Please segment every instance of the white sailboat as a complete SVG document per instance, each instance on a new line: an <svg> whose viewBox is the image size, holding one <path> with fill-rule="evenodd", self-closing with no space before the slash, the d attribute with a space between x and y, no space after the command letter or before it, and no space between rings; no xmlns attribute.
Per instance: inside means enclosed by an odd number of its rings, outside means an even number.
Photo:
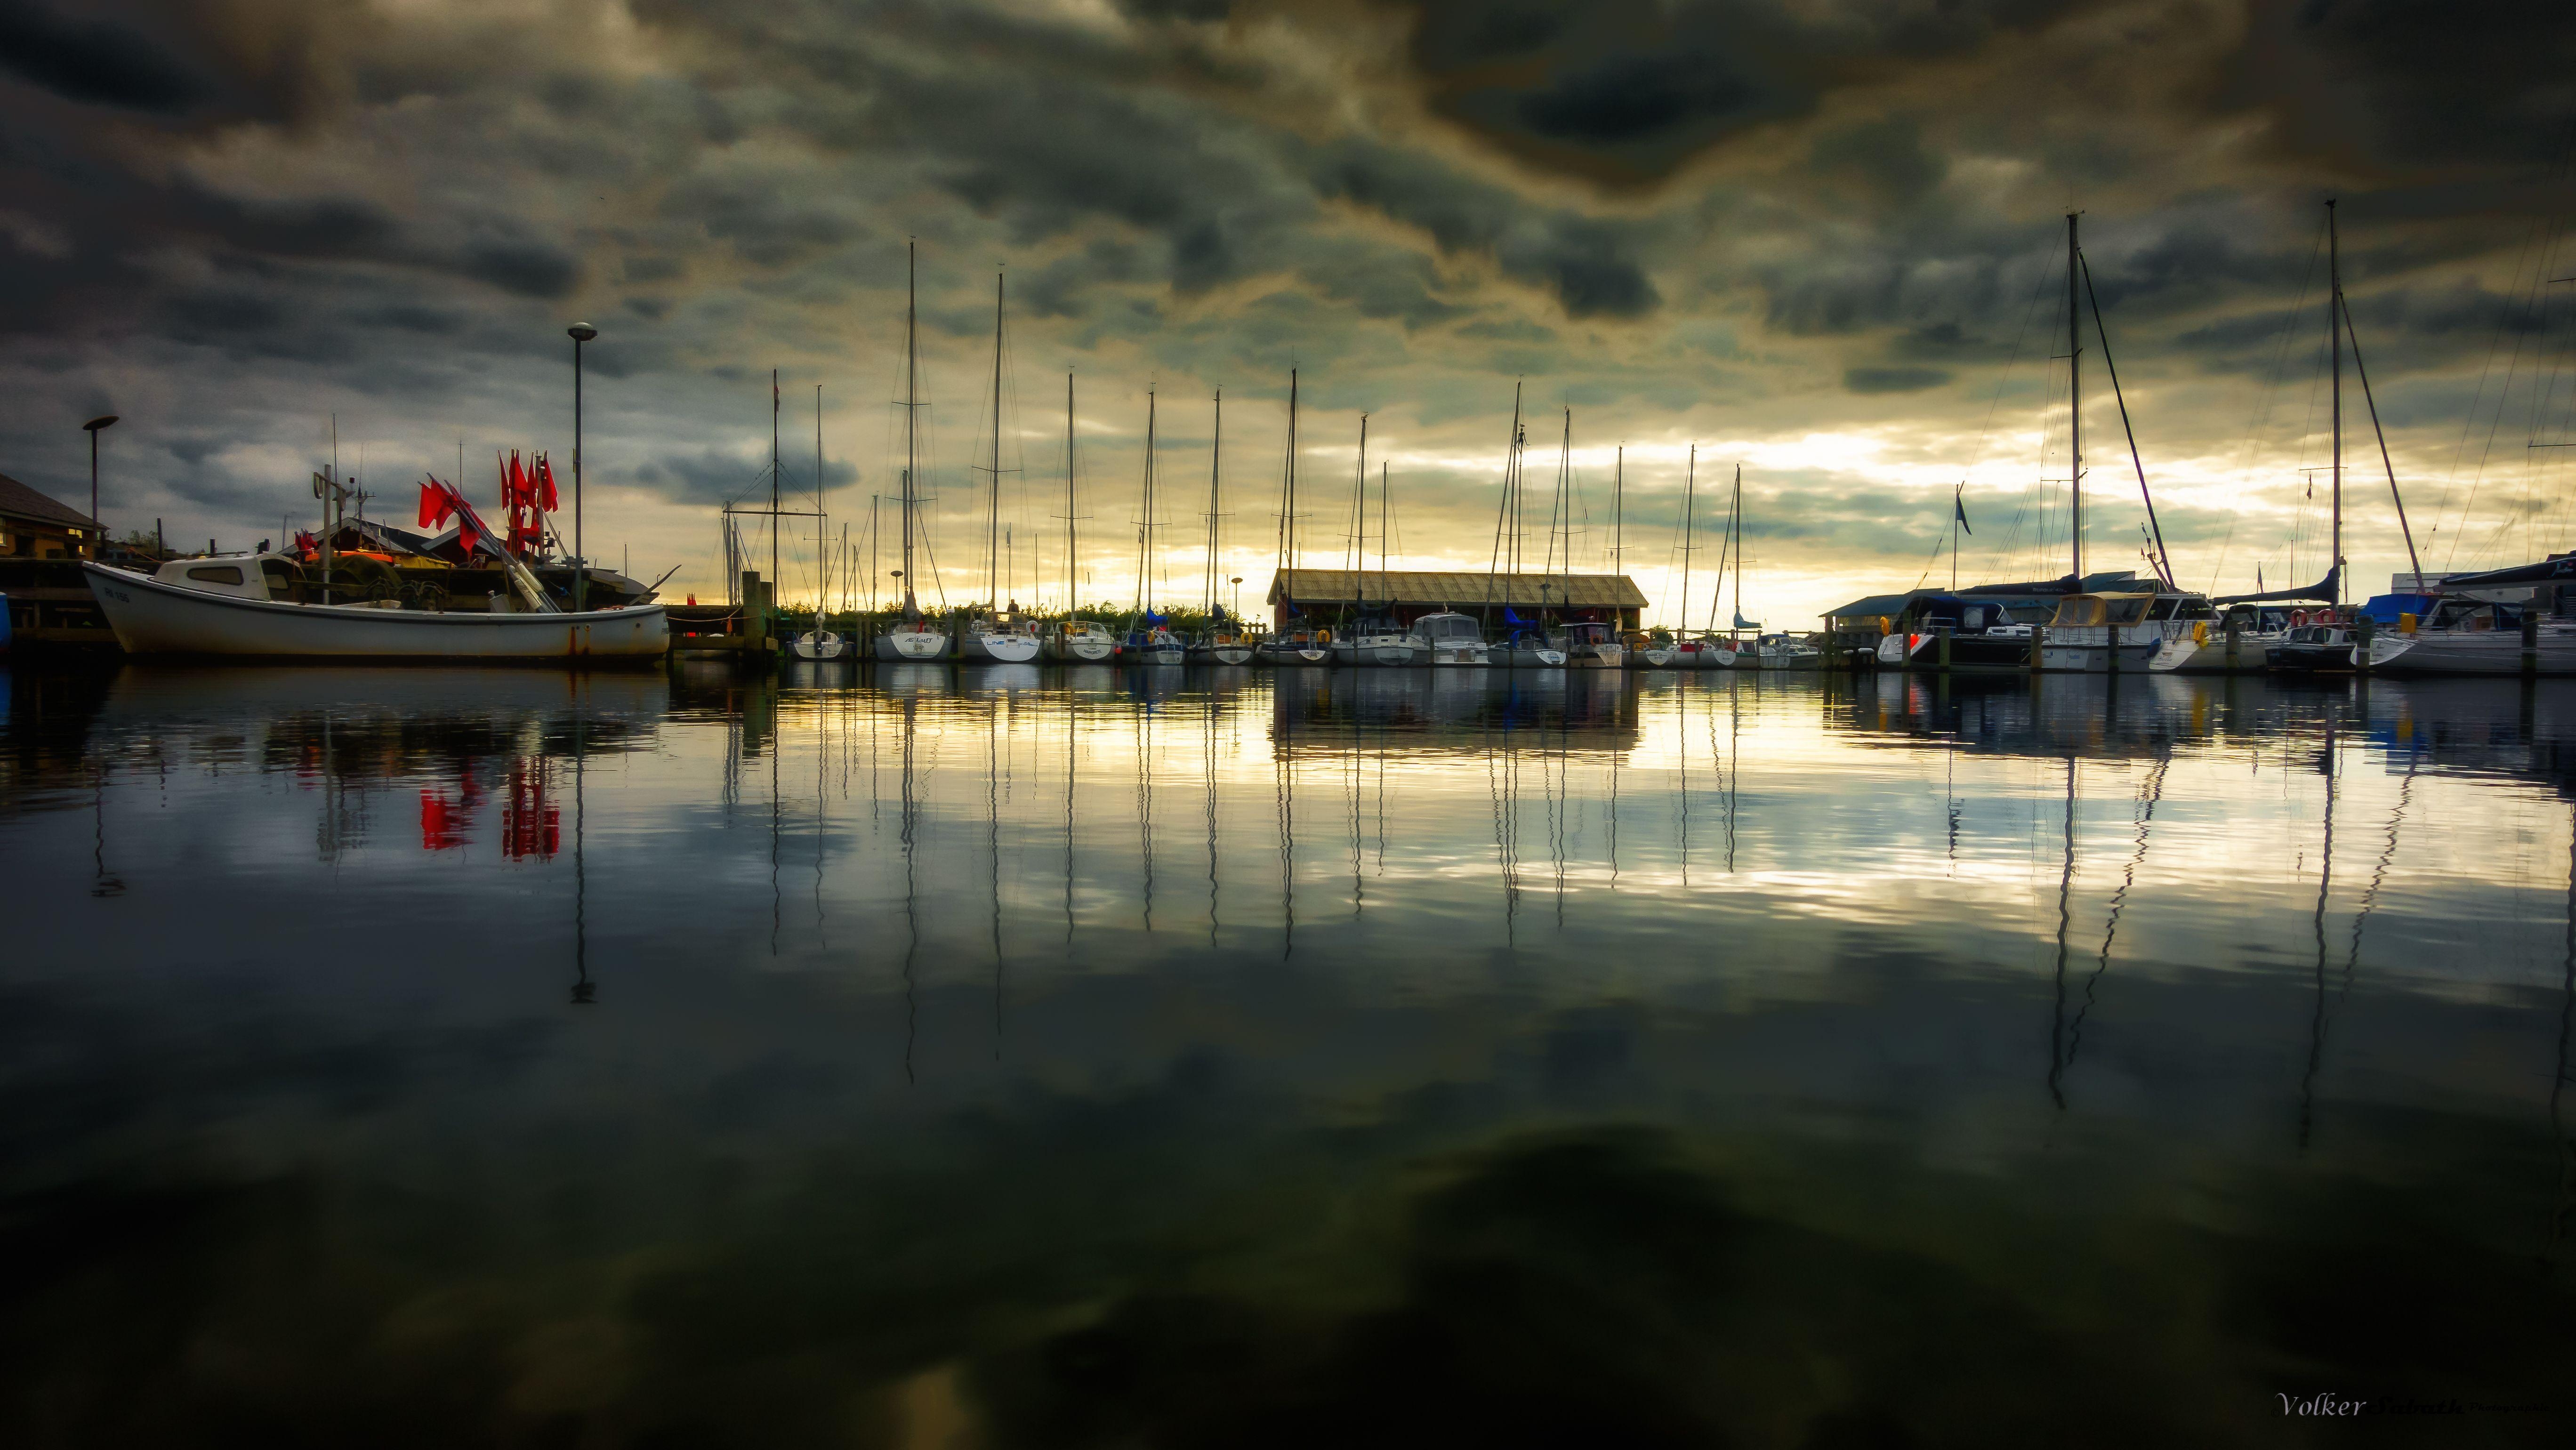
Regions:
<svg viewBox="0 0 2576 1450"><path fill-rule="evenodd" d="M790 653L796 658L812 661L855 660L856 650L848 637L828 629L826 617L835 561L824 557L823 543L826 526L822 492L821 387L817 386L815 515L817 523L818 598L812 627L789 642ZM773 436L773 471L780 465Z"/></svg>
<svg viewBox="0 0 2576 1450"><path fill-rule="evenodd" d="M907 242L907 309L906 338L905 465L901 473L901 553L904 600L901 616L875 639L875 656L880 661L898 663L935 662L948 656L950 638L935 622L923 616L916 591L915 544L917 529L918 430L917 337L917 303L913 243Z"/></svg>
<svg viewBox="0 0 2576 1450"><path fill-rule="evenodd" d="M987 522L986 578L987 604L964 621L957 638L958 658L965 663L1026 663L1037 658L1043 644L1032 622L1004 606L1006 590L1002 574L1002 537L999 516L999 446L1002 430L1004 343L1004 276L997 272L994 360Z"/></svg>
<svg viewBox="0 0 2576 1450"><path fill-rule="evenodd" d="M1187 662L1187 645L1152 611L1151 590L1155 552L1156 394L1149 388L1149 412L1144 461L1136 618L1118 653L1126 663L1154 666L1180 666Z"/></svg>
<svg viewBox="0 0 2576 1450"><path fill-rule="evenodd" d="M1225 611L1221 594L1221 493L1222 389L1214 394L1212 436L1210 495L1206 543L1204 605L1208 623L1202 637L1188 646L1188 658L1192 663L1234 666L1250 663L1255 643Z"/></svg>
<svg viewBox="0 0 2576 1450"><path fill-rule="evenodd" d="M1063 616L1044 632L1043 651L1046 658L1059 663L1107 663L1117 655L1118 637L1102 624L1078 617L1078 526L1074 375L1068 370L1066 402L1066 443L1065 586Z"/></svg>
<svg viewBox="0 0 2576 1450"><path fill-rule="evenodd" d="M1299 386L1297 369L1292 368L1287 420L1285 459L1283 470L1282 499L1275 559L1275 577L1283 578L1299 565L1296 501L1296 465L1298 454L1298 414ZM1310 627L1271 631L1255 645L1254 658L1261 663L1277 666L1319 666L1331 664L1330 631Z"/></svg>

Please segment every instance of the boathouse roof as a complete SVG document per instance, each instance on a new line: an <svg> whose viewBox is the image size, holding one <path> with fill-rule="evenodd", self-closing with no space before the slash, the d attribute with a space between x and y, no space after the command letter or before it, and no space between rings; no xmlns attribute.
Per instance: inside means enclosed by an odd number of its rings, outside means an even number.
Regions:
<svg viewBox="0 0 2576 1450"><path fill-rule="evenodd" d="M1277 570L1266 603L1335 604L1360 599L1371 605L1475 607L1504 605L1551 608L1643 609L1649 601L1629 576L1597 574L1491 574L1480 571L1397 571L1325 569Z"/></svg>
<svg viewBox="0 0 2576 1450"><path fill-rule="evenodd" d="M0 474L0 514L45 523L94 529L102 527L74 508L63 504L4 474Z"/></svg>

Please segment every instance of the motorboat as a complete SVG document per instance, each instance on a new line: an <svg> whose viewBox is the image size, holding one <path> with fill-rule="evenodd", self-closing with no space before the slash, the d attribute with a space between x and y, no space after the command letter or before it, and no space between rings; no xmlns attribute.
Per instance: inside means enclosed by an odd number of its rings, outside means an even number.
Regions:
<svg viewBox="0 0 2576 1450"><path fill-rule="evenodd" d="M2266 663L2272 670L2301 672L2350 671L2356 668L2356 632L2352 626L2330 616L2320 622L2314 621L2291 628L2280 639L2265 648Z"/></svg>
<svg viewBox="0 0 2576 1450"><path fill-rule="evenodd" d="M1361 621L1332 642L1333 664L1343 667L1379 666L1384 667L1404 667L1425 661L1429 653L1426 641L1392 619L1378 618Z"/></svg>
<svg viewBox="0 0 2576 1450"><path fill-rule="evenodd" d="M949 635L937 622L914 613L908 613L893 622L874 642L875 657L880 661L891 663L930 663L949 658Z"/></svg>
<svg viewBox="0 0 2576 1450"><path fill-rule="evenodd" d="M1483 667L1490 663L1488 648L1483 639L1481 625L1471 617L1451 611L1440 611L1413 620L1412 630L1427 648L1430 664L1436 668Z"/></svg>
<svg viewBox="0 0 2576 1450"><path fill-rule="evenodd" d="M2030 624L2013 620L2003 602L1941 593L1912 599L1877 645L1877 661L1881 668L1969 671L2027 670L2033 630ZM1946 662L1941 647L1943 630L1948 631L1949 647Z"/></svg>
<svg viewBox="0 0 2576 1450"><path fill-rule="evenodd" d="M668 649L668 627L663 606L651 603L577 612L559 611L523 562L505 560L514 595L496 595L486 610L421 609L400 598L343 603L298 602L302 573L295 555L252 551L169 560L150 574L82 561L83 574L120 644L128 653L250 658L348 658L435 660L660 658Z"/></svg>
<svg viewBox="0 0 2576 1450"><path fill-rule="evenodd" d="M1590 669L1599 668L1618 669L1623 667L1625 650L1614 627L1608 623L1583 621L1564 624L1549 634L1549 646L1563 653L1566 667Z"/></svg>
<svg viewBox="0 0 2576 1450"><path fill-rule="evenodd" d="M2090 673L2145 672L2167 640L2192 635L2195 624L2205 628L2216 616L2208 597L2193 592L2077 592L2063 596L2041 642L2041 668L2046 671Z"/></svg>
<svg viewBox="0 0 2576 1450"><path fill-rule="evenodd" d="M2447 594L2435 602L2430 613L2411 623L2402 619L2397 629L2376 631L2361 654L2371 672L2398 675L2515 675L2527 672L2538 675L2576 675L2576 618L2539 614L2534 606L2485 600L2466 595Z"/></svg>
<svg viewBox="0 0 2576 1450"><path fill-rule="evenodd" d="M1823 652L1805 640L1783 633L1762 635L1753 643L1752 662L1757 668L1765 670L1812 670L1823 668Z"/></svg>
<svg viewBox="0 0 2576 1450"><path fill-rule="evenodd" d="M1103 625L1086 619L1069 618L1058 622L1045 633L1042 646L1046 659L1063 663L1104 663L1113 660L1118 652L1119 638Z"/></svg>
<svg viewBox="0 0 2576 1450"><path fill-rule="evenodd" d="M2280 642L2287 633L2305 623L2306 611L2287 604L2238 602L2225 606L2215 619L2193 621L2190 628L2166 634L2148 663L2150 673L2218 674L2255 672L2266 667L2268 648Z"/></svg>

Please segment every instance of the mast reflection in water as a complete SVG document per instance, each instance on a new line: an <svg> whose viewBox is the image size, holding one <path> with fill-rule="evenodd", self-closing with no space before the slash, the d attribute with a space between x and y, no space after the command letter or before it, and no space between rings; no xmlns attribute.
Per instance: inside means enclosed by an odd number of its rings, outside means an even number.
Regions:
<svg viewBox="0 0 2576 1450"><path fill-rule="evenodd" d="M12 677L0 792L13 947L0 960L6 1262L0 1434L11 1444L363 1441L588 1443L2017 1443L2035 1440L2240 1441L2289 1394L2551 1406L2470 1417L2486 1442L2564 1440L2576 1162L2566 1102L2576 995L2576 688L2500 681L2279 687L2258 679L1787 679L1743 673L883 668L780 676L126 669Z"/></svg>

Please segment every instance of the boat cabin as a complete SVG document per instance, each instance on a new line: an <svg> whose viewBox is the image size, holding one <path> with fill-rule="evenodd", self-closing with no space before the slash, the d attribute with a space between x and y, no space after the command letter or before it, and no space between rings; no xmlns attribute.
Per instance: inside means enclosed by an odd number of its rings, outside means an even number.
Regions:
<svg viewBox="0 0 2576 1450"><path fill-rule="evenodd" d="M293 556L276 552L248 552L176 559L163 563L152 576L158 583L231 597L266 601L291 599L301 571Z"/></svg>
<svg viewBox="0 0 2576 1450"><path fill-rule="evenodd" d="M2196 594L2102 592L2069 595L2061 599L2050 622L2051 628L2121 626L2177 620L2210 619L2216 615L2207 597Z"/></svg>

